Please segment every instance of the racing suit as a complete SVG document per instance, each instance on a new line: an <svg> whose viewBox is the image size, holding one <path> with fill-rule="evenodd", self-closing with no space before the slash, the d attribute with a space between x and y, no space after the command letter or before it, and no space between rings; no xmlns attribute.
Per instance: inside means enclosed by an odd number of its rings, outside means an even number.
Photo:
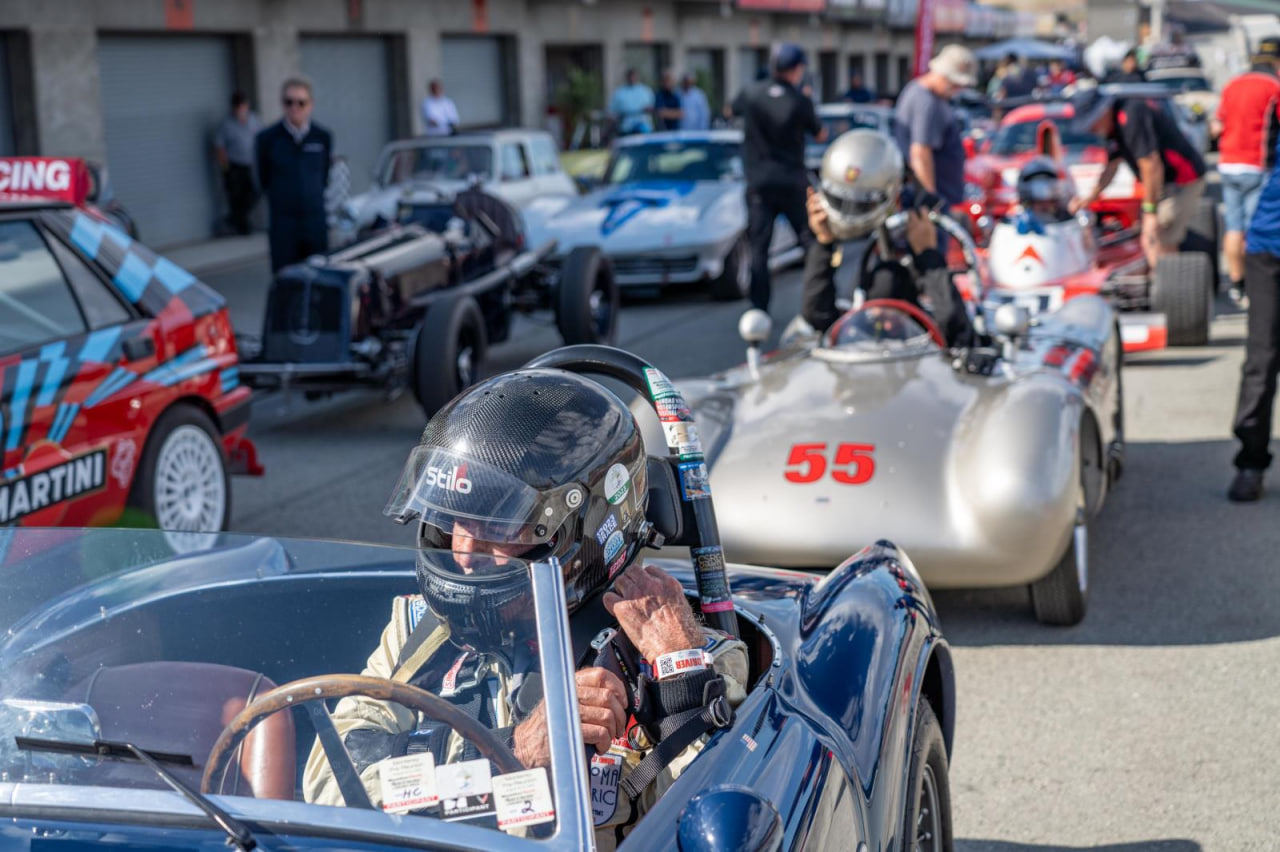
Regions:
<svg viewBox="0 0 1280 852"><path fill-rule="evenodd" d="M973 328L960 295L953 283L944 255L938 249L927 249L912 256L914 273L900 263L882 263L870 271L866 280L857 282L866 292L867 299L897 299L919 305L919 297L922 293L930 300L931 312L950 348L970 347L975 342ZM836 303L835 273L843 261L837 243L824 244L815 240L808 249L804 270L802 317L820 333L824 333L842 314Z"/></svg>
<svg viewBox="0 0 1280 852"><path fill-rule="evenodd" d="M448 700L478 719L510 744L515 727L534 707L522 707L519 692L532 665L509 665L498 656L462 650L448 641L449 630L438 624L405 661L400 658L421 620L429 630L432 623L421 594L394 598L391 619L383 631L380 643L368 659L362 675L400 680L421 687ZM381 803L378 760L431 749L438 765L481 757L474 746L444 726L421 720L416 712L396 704L363 697L342 698L332 715L336 727L353 760L372 802ZM633 815L630 801L617 786L613 796L596 803L597 781L592 779L597 848L613 849L633 823L657 801L699 753L707 738L705 734L676 756L641 793L636 802L638 813ZM714 671L723 677L727 702L735 708L745 697L748 661L745 643L705 627L705 649L712 657ZM311 804L344 805L343 797L318 739L307 761L303 781L304 799ZM609 752L621 758L621 771L614 784L620 785L648 751L632 749L625 738L617 739ZM606 805L609 798L617 804L611 808ZM531 651L527 663L537 658ZM411 660L426 660L415 666Z"/></svg>

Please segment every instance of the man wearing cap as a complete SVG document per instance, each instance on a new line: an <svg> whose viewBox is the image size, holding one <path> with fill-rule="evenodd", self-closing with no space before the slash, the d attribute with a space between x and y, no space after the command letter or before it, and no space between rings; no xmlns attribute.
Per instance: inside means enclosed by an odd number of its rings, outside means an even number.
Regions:
<svg viewBox="0 0 1280 852"><path fill-rule="evenodd" d="M1088 196L1073 201L1072 211L1093 205L1109 184L1123 160L1142 183L1141 243L1153 271L1161 256L1177 251L1197 210L1204 190L1206 166L1201 156L1186 138L1171 115L1157 102L1139 98L1116 99L1099 93L1096 89L1085 89L1072 100L1076 118L1073 123L1080 132L1092 132L1105 139L1108 151L1108 163Z"/></svg>
<svg viewBox="0 0 1280 852"><path fill-rule="evenodd" d="M977 62L972 52L960 45L946 45L930 62L928 71L905 86L899 96L894 113L896 138L914 182L914 201L919 204L924 196L937 196L949 207L963 201L965 155L961 129L950 102L958 91L976 85ZM946 255L945 236L939 233L939 249Z"/></svg>
<svg viewBox="0 0 1280 852"><path fill-rule="evenodd" d="M767 311L771 293L768 259L775 218L784 215L806 249L812 238L807 222L806 203L807 177L804 160L807 134L819 141L825 141L826 132L817 115L813 102L798 90L805 74L806 57L802 48L793 44L783 44L773 53L771 77L748 84L739 94L732 105L732 112L743 119L743 156L748 202L748 237L752 253L750 298L754 307Z"/></svg>
<svg viewBox="0 0 1280 852"><path fill-rule="evenodd" d="M1243 295L1245 245L1244 237L1269 172L1274 164L1278 128L1277 104L1280 100L1280 81L1276 73L1276 63L1280 58L1280 39L1270 38L1262 41L1252 59L1252 69L1231 80L1223 90L1213 130L1219 135L1219 162L1224 208L1225 229L1223 247L1233 300L1240 302Z"/></svg>

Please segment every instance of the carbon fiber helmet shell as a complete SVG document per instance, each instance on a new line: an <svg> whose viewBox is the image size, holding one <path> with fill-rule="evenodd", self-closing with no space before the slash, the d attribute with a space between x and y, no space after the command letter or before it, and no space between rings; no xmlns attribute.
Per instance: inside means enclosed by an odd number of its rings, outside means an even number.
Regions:
<svg viewBox="0 0 1280 852"><path fill-rule="evenodd" d="M386 511L402 522L418 518L419 581L429 609L449 625L455 642L489 647L510 633L505 619L529 615L533 606L512 605L529 588L524 563L553 556L561 560L570 612L600 590L632 561L646 541L647 467L641 433L629 409L617 396L591 379L560 370L521 370L497 376L466 390L431 418ZM430 559L432 549L452 549L454 531L461 526L472 539L507 546L518 569L461 573L449 559Z"/></svg>
<svg viewBox="0 0 1280 852"><path fill-rule="evenodd" d="M819 200L827 215L830 229L835 239L843 241L861 238L871 233L885 221L897 205L903 182L904 168L902 156L896 142L884 134L868 129L855 129L841 135L828 146L819 169Z"/></svg>
<svg viewBox="0 0 1280 852"><path fill-rule="evenodd" d="M1037 156L1027 162L1019 171L1017 183L1017 193L1020 202L1025 205L1040 202L1053 202L1065 209L1074 194L1072 183L1066 171L1049 156Z"/></svg>

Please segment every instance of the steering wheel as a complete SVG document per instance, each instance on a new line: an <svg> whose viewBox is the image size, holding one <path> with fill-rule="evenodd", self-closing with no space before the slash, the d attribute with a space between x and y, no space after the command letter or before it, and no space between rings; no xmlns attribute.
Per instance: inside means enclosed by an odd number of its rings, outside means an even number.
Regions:
<svg viewBox="0 0 1280 852"><path fill-rule="evenodd" d="M253 728L273 714L297 706L307 709L346 806L376 809L370 800L351 756L343 742L323 701L355 696L396 703L427 718L447 725L474 745L503 774L526 769L508 746L491 731L443 699L418 687L384 678L359 675L329 674L296 680L267 692L242 709L223 730L212 747L201 781L201 793L214 792L216 782L220 783L236 751Z"/></svg>
<svg viewBox="0 0 1280 852"><path fill-rule="evenodd" d="M935 225L956 240L960 247L971 277L972 284L968 289L968 301L973 308L975 316L981 316L981 308L988 285L983 278L983 268L979 261L977 245L968 230L949 216L934 210L928 210L928 217ZM888 244L888 238L900 239L905 237L908 211L900 211L887 218L878 234L873 236L863 256L861 273L864 278L869 271L872 260L880 258Z"/></svg>
<svg viewBox="0 0 1280 852"><path fill-rule="evenodd" d="M879 307L892 308L901 311L907 314L924 328L933 342L943 349L947 348L945 339L939 327L930 315L919 306L903 300L885 298L887 299L875 299L864 302L857 310L846 313L829 331L828 344L834 344L841 327L855 315L870 308Z"/></svg>

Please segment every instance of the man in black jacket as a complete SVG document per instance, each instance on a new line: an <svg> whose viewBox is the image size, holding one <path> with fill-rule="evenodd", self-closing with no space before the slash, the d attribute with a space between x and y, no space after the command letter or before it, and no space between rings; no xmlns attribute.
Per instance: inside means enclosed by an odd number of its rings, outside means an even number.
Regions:
<svg viewBox="0 0 1280 852"><path fill-rule="evenodd" d="M311 82L299 77L288 79L282 88L284 118L260 133L255 140L259 180L268 201L270 213L269 235L272 272L314 254L325 253L328 247L326 214L324 197L332 150L332 137L329 131L311 122L313 100Z"/></svg>

